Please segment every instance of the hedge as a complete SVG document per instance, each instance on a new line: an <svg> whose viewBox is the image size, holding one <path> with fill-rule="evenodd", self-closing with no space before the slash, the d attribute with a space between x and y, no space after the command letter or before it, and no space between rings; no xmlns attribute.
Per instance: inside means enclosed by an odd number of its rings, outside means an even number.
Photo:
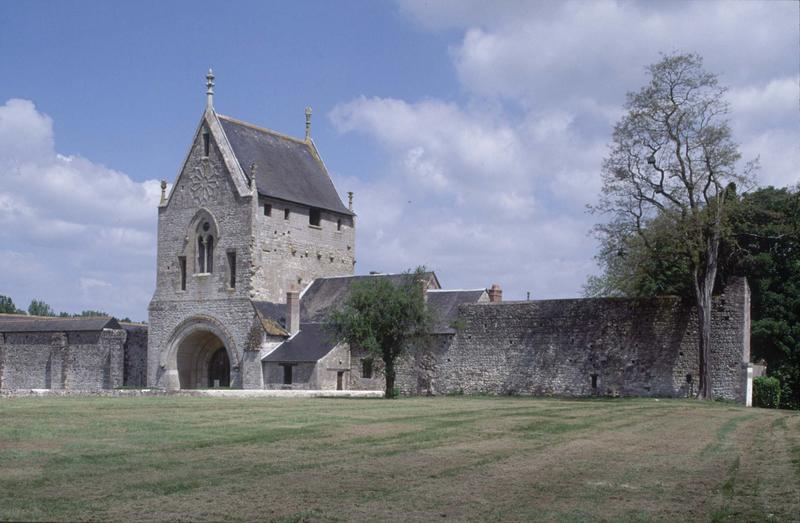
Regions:
<svg viewBox="0 0 800 523"><path fill-rule="evenodd" d="M754 406L768 408L778 408L780 403L781 389L779 380L774 377L759 376L753 379L753 391L754 395L753 402Z"/></svg>

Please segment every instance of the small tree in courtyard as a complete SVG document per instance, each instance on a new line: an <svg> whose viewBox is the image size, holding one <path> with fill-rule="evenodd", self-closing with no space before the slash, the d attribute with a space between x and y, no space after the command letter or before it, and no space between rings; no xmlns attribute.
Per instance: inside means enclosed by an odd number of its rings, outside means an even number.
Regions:
<svg viewBox="0 0 800 523"><path fill-rule="evenodd" d="M699 398L712 398L710 378L710 358L712 294L718 268L719 246L726 231L731 193L739 185L747 185L756 164L752 162L739 169L740 154L732 138L726 115L729 107L723 98L726 89L719 86L716 76L703 70L701 57L694 54L676 54L663 57L660 61L648 67L651 82L638 92L628 94L626 108L628 112L615 127L611 151L603 166L603 188L600 202L594 210L611 214L612 220L596 228L602 238L638 236L642 248L656 253L663 246L652 233L668 231L669 244L678 246L675 253L687 267L690 281L686 282L691 289L697 306L700 338L699 343Z"/></svg>
<svg viewBox="0 0 800 523"><path fill-rule="evenodd" d="M393 282L387 278L377 277L355 282L348 297L343 305L328 316L327 328L339 340L347 342L350 346L363 349L383 362L386 385L386 398L395 397L396 361L410 346L424 341L432 323L432 317L425 304L423 287L426 283L427 275L423 267L404 273L400 282Z"/></svg>

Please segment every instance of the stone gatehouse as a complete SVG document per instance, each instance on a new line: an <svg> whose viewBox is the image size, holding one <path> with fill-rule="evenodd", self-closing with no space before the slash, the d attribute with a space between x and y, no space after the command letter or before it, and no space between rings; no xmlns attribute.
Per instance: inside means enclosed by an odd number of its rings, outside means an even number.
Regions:
<svg viewBox="0 0 800 523"><path fill-rule="evenodd" d="M326 315L346 298L353 283L365 278L386 278L395 283L404 275L354 276L356 238L352 194L344 205L311 138L311 110L306 108L306 134L298 139L217 113L214 107L214 77L210 70L207 79L207 103L172 187L164 181L158 210L156 288L149 306L148 328L119 325L109 317L81 327L40 319L20 328L31 319L0 320L0 388L108 388L143 385L171 390L222 387L253 389L382 389L379 362L329 338L323 327ZM685 396L692 394L697 374L697 336L694 310L676 298L634 299L589 299L504 302L499 285L463 290L443 290L435 273L426 274L426 301L439 319L428 347L413 347L399 369L398 387L407 394L481 393L510 394ZM744 280L732 284L715 300L712 350L714 394L741 402L747 401L749 350L749 291Z"/></svg>

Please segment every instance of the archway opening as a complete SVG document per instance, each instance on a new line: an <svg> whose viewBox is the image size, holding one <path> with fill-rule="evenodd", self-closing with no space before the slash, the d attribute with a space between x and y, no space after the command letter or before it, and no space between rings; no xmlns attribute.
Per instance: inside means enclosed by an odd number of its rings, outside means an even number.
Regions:
<svg viewBox="0 0 800 523"><path fill-rule="evenodd" d="M177 352L177 366L180 389L191 389L212 387L216 386L225 387L230 386L230 363L228 354L224 344L215 334L209 331L197 331L190 334L180 342Z"/></svg>
<svg viewBox="0 0 800 523"><path fill-rule="evenodd" d="M208 372L209 376L209 387L230 387L230 364L227 352L224 347L221 347L212 354L209 364L209 368Z"/></svg>

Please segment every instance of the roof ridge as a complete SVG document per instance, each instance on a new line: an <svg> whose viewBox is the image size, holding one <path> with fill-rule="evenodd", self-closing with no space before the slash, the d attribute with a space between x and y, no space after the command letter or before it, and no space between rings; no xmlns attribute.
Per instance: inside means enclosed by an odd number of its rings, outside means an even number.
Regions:
<svg viewBox="0 0 800 523"><path fill-rule="evenodd" d="M288 135L241 120L229 116L223 115L217 113L217 117L239 125L242 125L264 133L270 134L280 138L285 139L304 145L308 146L308 142L304 140Z"/></svg>
<svg viewBox="0 0 800 523"><path fill-rule="evenodd" d="M484 288L477 288L473 289L430 289L426 291L430 293L458 292L479 292L477 291L483 292L487 290Z"/></svg>
<svg viewBox="0 0 800 523"><path fill-rule="evenodd" d="M109 315L101 316L91 315L93 316L48 316L34 315L10 313L0 313L0 317L14 317L22 319L32 319L55 320L82 320L96 318L116 319L114 317Z"/></svg>
<svg viewBox="0 0 800 523"><path fill-rule="evenodd" d="M320 277L315 279L314 281L318 280L337 279L345 278L368 277L393 276L410 274L414 274L412 273L398 272L400 273L386 273L370 274L350 275L330 276Z"/></svg>

